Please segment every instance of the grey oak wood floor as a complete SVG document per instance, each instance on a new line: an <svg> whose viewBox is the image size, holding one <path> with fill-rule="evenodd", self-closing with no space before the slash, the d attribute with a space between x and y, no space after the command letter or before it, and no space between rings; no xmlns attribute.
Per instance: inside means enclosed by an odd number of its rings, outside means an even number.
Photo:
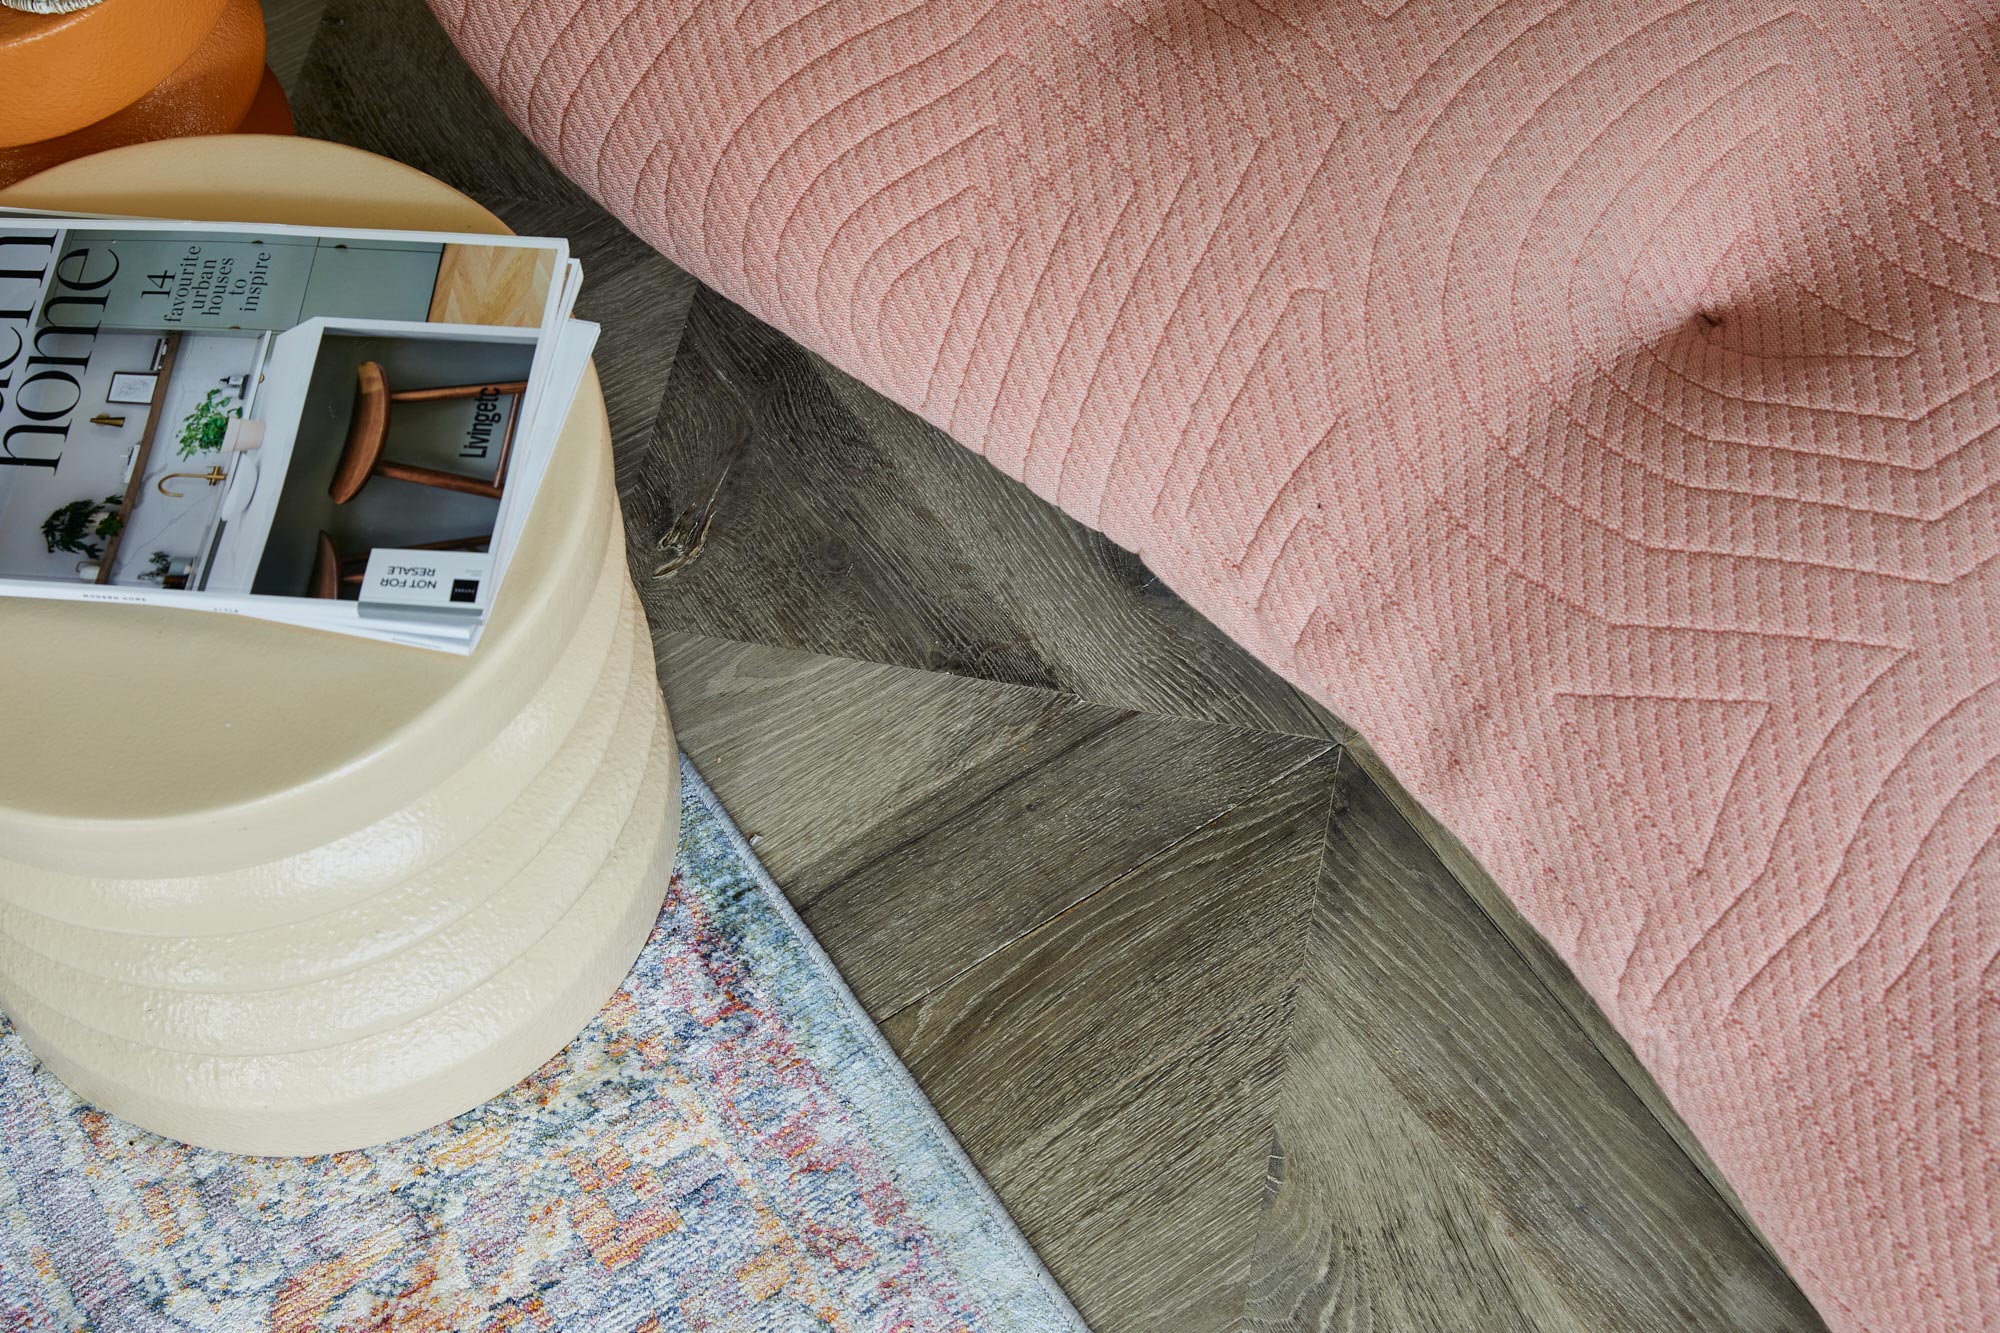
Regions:
<svg viewBox="0 0 2000 1333"><path fill-rule="evenodd" d="M1068 520L933 430L693 281L639 242L551 168L496 110L418 0L267 0L273 55L305 132L395 156L468 191L521 230L569 234L587 270L581 313L606 327L598 358L610 410L630 554L680 739L1084 1315L1102 1333L1384 1329L1807 1329L1820 1325L1629 1052L1505 898L1346 726L1234 647L1119 548Z"/></svg>

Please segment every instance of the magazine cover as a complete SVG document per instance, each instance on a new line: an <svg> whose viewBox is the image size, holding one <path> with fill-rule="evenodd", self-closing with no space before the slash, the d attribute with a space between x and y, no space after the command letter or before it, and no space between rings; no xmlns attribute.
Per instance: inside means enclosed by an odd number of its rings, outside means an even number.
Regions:
<svg viewBox="0 0 2000 1333"><path fill-rule="evenodd" d="M0 219L0 594L140 602L240 613L466 652L476 638L594 340L595 328L567 319L579 276L561 240L17 216Z"/></svg>

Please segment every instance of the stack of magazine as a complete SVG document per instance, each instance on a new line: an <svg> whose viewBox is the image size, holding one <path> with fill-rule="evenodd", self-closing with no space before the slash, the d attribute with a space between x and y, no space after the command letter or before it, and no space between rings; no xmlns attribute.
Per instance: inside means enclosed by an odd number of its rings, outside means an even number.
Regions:
<svg viewBox="0 0 2000 1333"><path fill-rule="evenodd" d="M476 646L587 364L598 328L571 318L581 273L561 239L79 217L13 212L0 215L0 595L171 606L235 614L464 654Z"/></svg>

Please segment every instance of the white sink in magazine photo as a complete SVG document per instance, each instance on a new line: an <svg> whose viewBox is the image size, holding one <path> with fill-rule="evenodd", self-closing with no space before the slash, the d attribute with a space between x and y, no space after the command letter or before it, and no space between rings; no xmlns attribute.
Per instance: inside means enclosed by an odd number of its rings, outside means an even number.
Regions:
<svg viewBox="0 0 2000 1333"><path fill-rule="evenodd" d="M225 523L237 520L247 509L256 493L260 471L257 452L246 452L235 455L228 467L229 477L219 510L219 518Z"/></svg>

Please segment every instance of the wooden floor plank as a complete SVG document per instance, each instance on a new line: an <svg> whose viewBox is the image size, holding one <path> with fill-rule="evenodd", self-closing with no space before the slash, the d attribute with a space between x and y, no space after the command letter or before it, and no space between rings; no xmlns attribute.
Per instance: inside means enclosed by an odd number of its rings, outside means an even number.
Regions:
<svg viewBox="0 0 2000 1333"><path fill-rule="evenodd" d="M1065 1114L1053 1111L1045 1133L1006 1152L974 1156L1017 1222L1096 1333L1236 1333L1255 1257L1253 1245L1269 1127L1267 1100L1275 1094L1284 1064L1283 1032L1290 1015L1287 996L1279 993L1204 1034L1205 1042L1156 1061Z"/></svg>
<svg viewBox="0 0 2000 1333"><path fill-rule="evenodd" d="M655 623L699 633L1063 691L1102 705L1336 740L1347 731L1173 596L1133 556L1074 522L910 414L872 393L706 289L695 300L648 455L626 466L622 491L644 600ZM643 577L691 544L686 514L707 512L713 496L713 520L698 555L667 578Z"/></svg>
<svg viewBox="0 0 2000 1333"><path fill-rule="evenodd" d="M669 654L668 701L676 715L704 719L681 736L695 762L715 768L714 785L758 841L805 920L874 1013L892 1013L1131 871L1279 779L1328 753L1326 741L1261 735L1078 703L1044 691L953 680L932 674L829 659L799 663L796 674L751 673L775 651L695 647L707 666ZM876 765L871 754L910 751L892 743L897 731L964 739L920 744L933 766L914 781L908 764ZM836 787L845 789L843 817L784 826L785 809L805 805L832 814L816 797ZM721 731L727 751L709 751L706 738ZM717 658L742 664L747 671L719 671Z"/></svg>
<svg viewBox="0 0 2000 1333"><path fill-rule="evenodd" d="M299 79L321 25L327 0L261 0L266 32L266 63L290 98L299 94Z"/></svg>
<svg viewBox="0 0 2000 1333"><path fill-rule="evenodd" d="M1316 880L1332 762L1322 757L1281 777L1045 925L886 1021L884 1031L1098 1330L1226 1330L1240 1309L1261 1189L1272 1100L1285 1067L1291 983Z"/></svg>
<svg viewBox="0 0 2000 1333"><path fill-rule="evenodd" d="M1430 1127L1350 1033L1338 991L1345 981L1330 969L1304 968L1296 988L1291 1051L1267 1155L1262 1213L1247 1265L1250 1274L1240 1327L1247 1333L1318 1333L1322 1330L1424 1330L1434 1333L1487 1330L1593 1333L1593 1326L1576 1321L1539 1269L1524 1257L1506 1225L1436 1148Z"/></svg>
<svg viewBox="0 0 2000 1333"><path fill-rule="evenodd" d="M1109 724L1116 716L1055 694L909 671L905 669L661 630L656 635L663 687L681 741L778 879L798 900L849 873L889 845L881 828L956 785L965 773L979 769L999 781L1033 763L1037 753L1064 747Z"/></svg>
<svg viewBox="0 0 2000 1333"><path fill-rule="evenodd" d="M1444 1206L1455 1194L1438 1187L1434 1173L1448 1164L1465 1196L1489 1213L1575 1322L1588 1329L1812 1329L1819 1323L1795 1287L1510 943L1466 895L1422 838L1359 764L1339 774L1306 975L1310 987L1294 1030L1304 1052L1287 1088L1292 1123L1318 1116L1379 1117L1341 1102L1355 1058L1366 1059L1411 1113L1386 1137L1370 1129L1385 1174L1411 1158L1410 1138L1418 1138L1426 1176L1402 1187ZM1334 1226L1346 1253L1359 1243L1397 1244L1394 1234L1355 1233L1345 1215ZM1327 1263L1357 1263L1380 1279L1394 1256L1370 1252ZM1440 1292L1412 1273L1411 1309L1440 1300ZM1487 1284L1474 1283L1466 1299L1484 1302ZM1338 1189L1303 1184L1331 1201ZM1561 1326L1542 1313L1534 1326ZM1491 1313L1466 1307L1467 1321ZM1341 1179L1362 1168L1347 1162Z"/></svg>
<svg viewBox="0 0 2000 1333"><path fill-rule="evenodd" d="M1545 989L1566 1011L1746 1226L1757 1229L1729 1183L1630 1047L1567 966L1462 843L1404 789L1391 770L1364 741L1352 741L1347 752L1368 773L1461 886L1527 962Z"/></svg>

